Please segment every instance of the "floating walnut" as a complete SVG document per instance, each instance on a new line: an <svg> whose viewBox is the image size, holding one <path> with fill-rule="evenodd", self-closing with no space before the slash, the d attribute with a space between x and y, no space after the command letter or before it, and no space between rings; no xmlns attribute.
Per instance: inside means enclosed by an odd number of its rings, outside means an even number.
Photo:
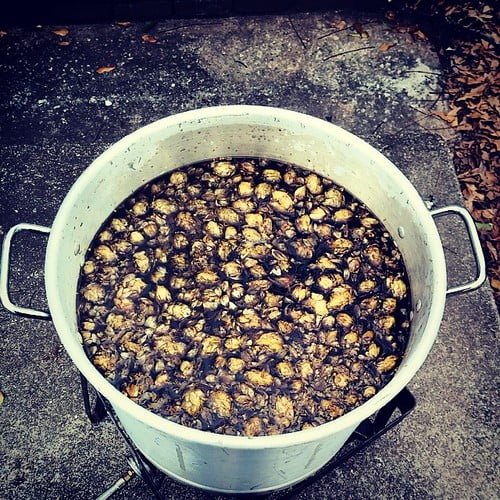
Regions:
<svg viewBox="0 0 500 500"><path fill-rule="evenodd" d="M286 433L311 428L339 417L374 396L392 378L404 354L410 327L409 285L401 255L380 221L361 203L329 179L312 172L270 160L223 158L179 168L143 186L116 209L99 231L89 249L81 273L78 296L79 326L86 353L100 372L125 395L151 411L180 424L217 433L252 436Z"/></svg>

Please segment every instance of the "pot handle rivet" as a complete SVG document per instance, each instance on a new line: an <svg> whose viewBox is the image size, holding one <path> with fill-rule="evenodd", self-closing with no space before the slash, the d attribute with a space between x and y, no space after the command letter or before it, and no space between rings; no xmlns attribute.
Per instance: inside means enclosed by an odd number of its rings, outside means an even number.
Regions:
<svg viewBox="0 0 500 500"><path fill-rule="evenodd" d="M51 232L49 227L33 224L25 223L21 223L12 227L7 233L3 241L0 265L0 300L5 309L15 314L31 318L44 319L51 319L50 314L47 312L25 307L19 306L13 303L10 298L9 289L9 271L12 240L15 234L22 231L29 231L47 234Z"/></svg>
<svg viewBox="0 0 500 500"><path fill-rule="evenodd" d="M475 290L483 284L486 279L486 264L479 237L473 218L465 208L455 205L450 205L430 211L431 216L435 218L450 214L454 214L459 216L465 224L471 245L476 265L477 274L475 279L467 283L449 288L446 292L448 296Z"/></svg>

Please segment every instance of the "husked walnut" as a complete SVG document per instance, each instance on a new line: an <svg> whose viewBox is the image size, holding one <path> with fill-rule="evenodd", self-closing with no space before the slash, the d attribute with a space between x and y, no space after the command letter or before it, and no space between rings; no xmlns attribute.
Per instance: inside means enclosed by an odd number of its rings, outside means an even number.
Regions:
<svg viewBox="0 0 500 500"><path fill-rule="evenodd" d="M256 345L262 346L266 348L272 352L280 352L283 348L283 338L277 333L270 332L268 333L264 333L259 336L256 341Z"/></svg>
<svg viewBox="0 0 500 500"><path fill-rule="evenodd" d="M92 283L87 285L83 291L83 295L85 299L91 302L96 303L100 302L104 299L105 295L105 290L103 286L96 284Z"/></svg>
<svg viewBox="0 0 500 500"><path fill-rule="evenodd" d="M382 373L384 373L391 370L395 367L398 360L397 356L395 355L389 355L377 363L377 370Z"/></svg>
<svg viewBox="0 0 500 500"><path fill-rule="evenodd" d="M183 397L182 404L182 408L188 413L192 416L197 415L200 411L202 407L205 400L205 395L201 389L192 389L185 392Z"/></svg>
<svg viewBox="0 0 500 500"><path fill-rule="evenodd" d="M232 403L230 396L225 392L221 390L217 390L212 393L209 400L211 405L214 409L217 414L222 417L227 417L231 415Z"/></svg>
<svg viewBox="0 0 500 500"><path fill-rule="evenodd" d="M214 162L213 167L214 172L217 176L227 178L225 177L230 177L234 172L235 171L235 167L231 162L227 161L220 161L218 162Z"/></svg>
<svg viewBox="0 0 500 500"><path fill-rule="evenodd" d="M177 207L175 203L166 199L158 198L152 202L152 206L153 210L159 213L166 215L171 215L177 211Z"/></svg>
<svg viewBox="0 0 500 500"><path fill-rule="evenodd" d="M253 416L245 422L244 427L244 434L249 437L253 436L257 436L261 434L262 430L262 426L261 421L257 416Z"/></svg>
<svg viewBox="0 0 500 500"><path fill-rule="evenodd" d="M292 211L293 207L293 200L288 193L284 191L277 190L272 192L272 200L270 204L276 211L283 213L287 213Z"/></svg>
<svg viewBox="0 0 500 500"><path fill-rule="evenodd" d="M268 372L263 370L251 370L246 373L246 377L249 382L255 385L260 386L269 386L273 383L273 379L272 375Z"/></svg>

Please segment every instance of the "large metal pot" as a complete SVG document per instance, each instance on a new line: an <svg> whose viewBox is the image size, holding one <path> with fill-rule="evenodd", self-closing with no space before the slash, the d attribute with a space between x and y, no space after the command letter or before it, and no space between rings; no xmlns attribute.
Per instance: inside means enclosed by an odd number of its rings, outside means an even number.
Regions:
<svg viewBox="0 0 500 500"><path fill-rule="evenodd" d="M485 278L485 266L474 224L469 214L461 207L447 207L430 212L410 182L387 158L360 139L336 126L316 118L280 109L252 106L228 106L201 109L168 117L138 130L112 146L92 163L75 183L61 205L51 229L25 224L13 227L6 236L3 249L0 296L5 307L13 312L33 317L50 317L47 313L17 306L9 300L7 285L10 242L15 232L25 229L50 233L46 254L45 279L50 315L64 346L81 373L111 404L124 427L136 445L153 464L172 477L194 486L228 493L263 492L293 484L315 472L338 451L359 423L374 413L402 390L423 364L436 337L442 317L446 295L478 288ZM77 328L76 289L80 270L86 250L101 224L124 199L146 182L176 167L220 156L260 156L297 164L331 178L364 202L383 222L394 238L402 253L410 279L414 315L411 330L411 336L403 362L391 382L369 401L334 421L309 430L282 435L250 438L212 434L175 424L135 404L106 381L85 355ZM433 217L452 212L461 216L467 225L478 268L478 277L473 282L447 290L446 269L442 245Z"/></svg>

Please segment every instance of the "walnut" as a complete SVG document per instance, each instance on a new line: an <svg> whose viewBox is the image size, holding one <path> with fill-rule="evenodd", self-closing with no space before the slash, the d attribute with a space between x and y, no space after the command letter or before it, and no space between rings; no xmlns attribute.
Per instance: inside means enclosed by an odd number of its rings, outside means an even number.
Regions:
<svg viewBox="0 0 500 500"><path fill-rule="evenodd" d="M312 225L311 218L309 215L305 214L297 218L296 222L295 224L298 230L299 231L303 233L310 233L312 230Z"/></svg>
<svg viewBox="0 0 500 500"><path fill-rule="evenodd" d="M258 386L268 386L272 385L273 381L272 375L268 372L264 370L249 370L245 375L247 380L251 383Z"/></svg>
<svg viewBox="0 0 500 500"><path fill-rule="evenodd" d="M205 355L210 354L217 352L219 348L221 343L221 339L219 337L213 336L207 336L201 343L202 347L201 354Z"/></svg>
<svg viewBox="0 0 500 500"><path fill-rule="evenodd" d="M283 213L290 213L293 208L293 200L288 193L284 191L276 190L272 192L272 200L270 203L271 207L278 212Z"/></svg>
<svg viewBox="0 0 500 500"><path fill-rule="evenodd" d="M344 238L341 237L334 240L330 243L330 245L332 252L336 255L342 255L349 251L353 246L353 242L348 239Z"/></svg>
<svg viewBox="0 0 500 500"><path fill-rule="evenodd" d="M225 178L229 177L233 174L235 170L235 166L231 162L227 161L222 161L218 162L213 162L212 167L214 172L217 176Z"/></svg>
<svg viewBox="0 0 500 500"><path fill-rule="evenodd" d="M353 213L351 210L347 209L340 209L336 211L335 212L333 216L334 221L337 222L342 223L347 222L353 217Z"/></svg>
<svg viewBox="0 0 500 500"><path fill-rule="evenodd" d="M239 183L238 188L238 192L240 196L245 197L251 196L253 194L254 190L252 183L248 181L244 181Z"/></svg>
<svg viewBox="0 0 500 500"><path fill-rule="evenodd" d="M220 221L225 223L232 224L236 224L240 222L240 217L236 211L230 208L225 207L218 210L218 216Z"/></svg>
<svg viewBox="0 0 500 500"><path fill-rule="evenodd" d="M382 257L380 248L376 245L370 245L366 248L365 252L365 256L366 255L370 264L377 267L381 265L382 263Z"/></svg>
<svg viewBox="0 0 500 500"><path fill-rule="evenodd" d="M407 289L406 285L402 279L393 277L391 276L386 279L386 284L388 288L392 294L396 299L401 299L405 297Z"/></svg>
<svg viewBox="0 0 500 500"><path fill-rule="evenodd" d="M385 373L395 368L396 364L397 364L398 358L396 355L389 355L378 362L376 366L378 371L381 373Z"/></svg>
<svg viewBox="0 0 500 500"><path fill-rule="evenodd" d="M205 226L206 231L211 235L216 238L220 238L222 235L222 228L220 224L219 224L215 221L209 221Z"/></svg>
<svg viewBox="0 0 500 500"><path fill-rule="evenodd" d="M190 317L192 313L191 308L187 304L179 303L173 303L167 306L167 312L175 319L185 319Z"/></svg>
<svg viewBox="0 0 500 500"><path fill-rule="evenodd" d="M184 394L182 402L182 407L189 415L194 416L198 414L202 408L203 404L205 400L205 395L201 389L188 389Z"/></svg>
<svg viewBox="0 0 500 500"><path fill-rule="evenodd" d="M238 358L232 357L228 359L228 367L231 373L238 373L242 371L245 366L245 362L242 359Z"/></svg>
<svg viewBox="0 0 500 500"><path fill-rule="evenodd" d="M238 324L245 330L252 329L260 328L262 324L261 318L257 312L253 309L245 308L242 312L237 319Z"/></svg>
<svg viewBox="0 0 500 500"><path fill-rule="evenodd" d="M268 350L272 352L280 352L283 348L283 338L279 334L272 332L264 333L259 336L256 341L256 345L265 347Z"/></svg>
<svg viewBox="0 0 500 500"><path fill-rule="evenodd" d="M178 170L171 173L170 178L170 183L175 186L178 187L183 185L187 182L188 178L187 174L184 172Z"/></svg>
<svg viewBox="0 0 500 500"><path fill-rule="evenodd" d="M141 216L146 214L148 210L149 207L147 202L145 201L139 201L135 203L134 204L131 209L132 213L136 216Z"/></svg>
<svg viewBox="0 0 500 500"><path fill-rule="evenodd" d="M262 200L270 197L272 191L272 187L270 184L263 182L265 183L260 183L256 186L254 191L257 198Z"/></svg>
<svg viewBox="0 0 500 500"><path fill-rule="evenodd" d="M338 208L342 206L344 202L344 198L342 194L339 190L335 188L331 188L325 192L325 199L323 203L324 205L329 207Z"/></svg>
<svg viewBox="0 0 500 500"><path fill-rule="evenodd" d="M85 299L91 302L96 303L102 302L105 297L106 293L104 287L98 284L92 283L88 285L83 289L83 295Z"/></svg>
<svg viewBox="0 0 500 500"><path fill-rule="evenodd" d="M318 175L314 174L310 174L306 177L305 181L305 185L309 192L314 195L317 195L321 193L323 189L321 180Z"/></svg>
<svg viewBox="0 0 500 500"><path fill-rule="evenodd" d="M232 207L237 211L243 213L249 213L255 210L256 209L256 205L255 204L252 200L245 198L241 198L236 200L232 203Z"/></svg>
<svg viewBox="0 0 500 500"><path fill-rule="evenodd" d="M321 207L317 207L312 210L311 210L309 214L310 218L314 221L320 221L322 220L328 215L326 211Z"/></svg>
<svg viewBox="0 0 500 500"><path fill-rule="evenodd" d="M250 227L258 228L262 227L264 222L264 218L261 214L257 213L246 213L245 216L245 223Z"/></svg>
<svg viewBox="0 0 500 500"><path fill-rule="evenodd" d="M257 416L253 416L244 423L244 434L249 437L256 436L260 435L262 432L262 425L261 421Z"/></svg>
<svg viewBox="0 0 500 500"><path fill-rule="evenodd" d="M152 202L151 206L152 206L153 210L164 215L170 215L176 212L178 209L177 205L173 202L169 200L158 198Z"/></svg>
<svg viewBox="0 0 500 500"><path fill-rule="evenodd" d="M197 283L204 285L211 285L215 284L219 282L219 278L218 274L214 271L210 270L205 270L198 273L197 273L195 278Z"/></svg>
<svg viewBox="0 0 500 500"><path fill-rule="evenodd" d="M380 352L380 348L377 344L373 343L371 343L368 347L366 354L368 357L372 358L376 358L379 356Z"/></svg>
<svg viewBox="0 0 500 500"><path fill-rule="evenodd" d="M351 303L354 297L353 296L352 288L348 285L340 285L340 286L333 288L328 303L328 307L337 310L342 309Z"/></svg>
<svg viewBox="0 0 500 500"><path fill-rule="evenodd" d="M284 427L288 427L292 424L294 417L294 406L292 401L289 397L285 396L277 396L275 404L275 419L278 424Z"/></svg>
<svg viewBox="0 0 500 500"><path fill-rule="evenodd" d="M148 270L150 266L150 262L148 257L145 251L140 251L142 252L136 252L133 256L135 264L136 267L139 272L144 273Z"/></svg>
<svg viewBox="0 0 500 500"><path fill-rule="evenodd" d="M264 169L262 175L264 179L268 182L275 183L279 182L281 179L281 175L279 171L274 169Z"/></svg>
<svg viewBox="0 0 500 500"><path fill-rule="evenodd" d="M97 260L110 263L116 261L117 257L116 255L110 247L106 245L100 245L96 248L95 252L95 256Z"/></svg>
<svg viewBox="0 0 500 500"><path fill-rule="evenodd" d="M178 227L189 233L194 233L196 230L196 221L192 214L188 212L179 212L177 215L175 220Z"/></svg>
<svg viewBox="0 0 500 500"><path fill-rule="evenodd" d="M231 415L232 403L230 396L225 392L221 390L217 390L210 395L209 402L211 406L219 416L224 417L228 417Z"/></svg>
<svg viewBox="0 0 500 500"><path fill-rule="evenodd" d="M138 245L144 242L145 239L143 235L138 231L132 231L129 236L129 239L132 244L137 245Z"/></svg>
<svg viewBox="0 0 500 500"><path fill-rule="evenodd" d="M284 361L282 361L276 365L276 369L277 369L280 376L285 378L289 378L293 376L294 375L294 371L292 366L290 362Z"/></svg>

